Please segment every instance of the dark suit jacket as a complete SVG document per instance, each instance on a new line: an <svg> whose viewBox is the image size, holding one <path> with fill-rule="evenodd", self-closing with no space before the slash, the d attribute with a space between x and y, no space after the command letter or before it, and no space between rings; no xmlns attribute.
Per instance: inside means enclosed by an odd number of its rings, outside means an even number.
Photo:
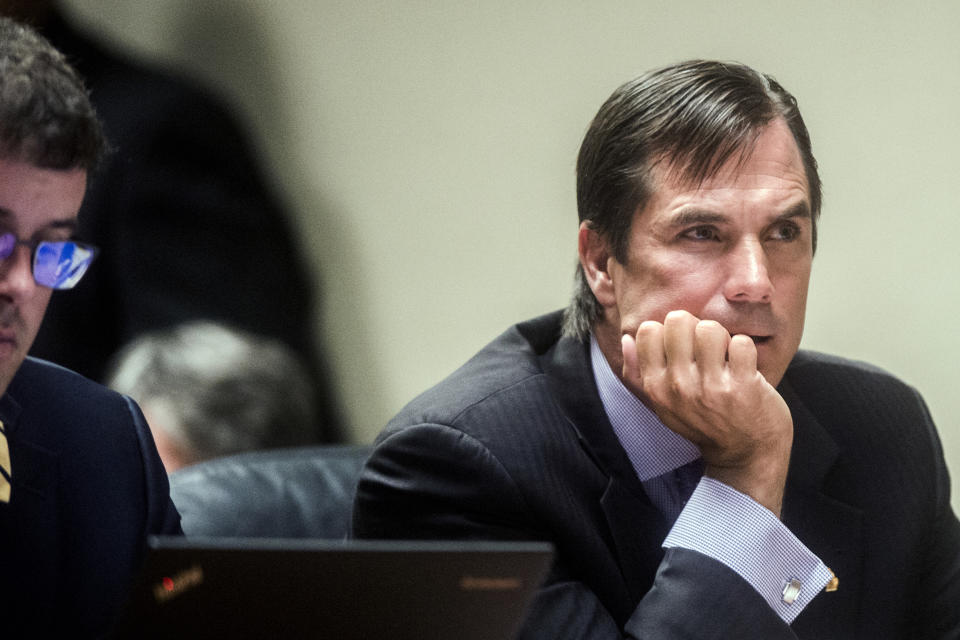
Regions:
<svg viewBox="0 0 960 640"><path fill-rule="evenodd" d="M796 356L779 388L793 413L795 437L783 511L784 523L840 577L839 591L819 594L788 628L748 584L722 564L690 550L676 549L663 554L660 545L669 527L647 497L605 415L594 383L586 344L560 337L560 314L552 314L511 328L438 386L413 401L387 426L359 480L353 523L355 536L369 538L529 539L552 541L557 551L555 567L537 597L522 635L533 638L755 638L759 639L960 638L960 525L950 507L948 478L938 438L922 399L915 391L878 369L804 351Z"/></svg>
<svg viewBox="0 0 960 640"><path fill-rule="evenodd" d="M105 632L143 559L147 534L181 534L178 514L169 497L167 478L142 414L132 401L54 364L27 358L0 400L0 416L6 427L11 454L12 492L9 504L0 503L0 615L3 637L91 637Z"/></svg>
<svg viewBox="0 0 960 640"><path fill-rule="evenodd" d="M313 284L287 217L267 185L241 127L222 102L196 84L130 60L76 31L55 14L43 32L83 75L114 152L93 176L79 215L79 237L100 247L100 256L75 289L54 295L30 354L57 363L98 381L103 381L109 363L120 347L139 335L198 318L216 320L261 335L274 337L293 347L316 377L318 430L309 434L278 434L273 446L340 439L336 401L314 339Z"/></svg>

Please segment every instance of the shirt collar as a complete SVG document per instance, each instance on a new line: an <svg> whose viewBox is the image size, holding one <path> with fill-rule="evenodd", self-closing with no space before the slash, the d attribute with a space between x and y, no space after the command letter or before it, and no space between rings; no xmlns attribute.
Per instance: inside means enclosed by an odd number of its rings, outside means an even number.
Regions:
<svg viewBox="0 0 960 640"><path fill-rule="evenodd" d="M698 459L702 455L695 445L664 425L655 414L630 391L613 371L601 350L595 337L591 333L591 364L602 404L615 433L628 456L639 479L644 482Z"/></svg>

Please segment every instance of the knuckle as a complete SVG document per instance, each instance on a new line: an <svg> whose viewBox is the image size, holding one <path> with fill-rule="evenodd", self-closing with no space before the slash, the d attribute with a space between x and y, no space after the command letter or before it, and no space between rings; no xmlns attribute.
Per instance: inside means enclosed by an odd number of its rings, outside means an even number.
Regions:
<svg viewBox="0 0 960 640"><path fill-rule="evenodd" d="M712 408L719 408L727 405L731 396L730 390L728 386L722 383L717 382L713 382L704 385L701 391L702 400L705 405Z"/></svg>
<svg viewBox="0 0 960 640"><path fill-rule="evenodd" d="M646 336L655 335L662 326L659 322L648 320L640 324L637 330L637 336Z"/></svg>
<svg viewBox="0 0 960 640"><path fill-rule="evenodd" d="M683 398L688 394L689 384L686 377L679 372L676 368L672 369L667 377L666 383L666 387L670 395L676 398Z"/></svg>
<svg viewBox="0 0 960 640"><path fill-rule="evenodd" d="M667 313L664 321L664 325L688 326L695 325L698 321L698 319L686 310L674 310Z"/></svg>
<svg viewBox="0 0 960 640"><path fill-rule="evenodd" d="M718 322L714 320L699 320L696 327L697 331L702 332L712 333L722 329L722 325Z"/></svg>
<svg viewBox="0 0 960 640"><path fill-rule="evenodd" d="M672 310L667 313L665 317L666 321L677 321L682 319L690 315L688 311L682 310Z"/></svg>
<svg viewBox="0 0 960 640"><path fill-rule="evenodd" d="M640 389L645 397L653 404L658 407L666 407L673 406L675 402L675 395L673 383L666 375L660 375L655 377L645 377L641 382Z"/></svg>

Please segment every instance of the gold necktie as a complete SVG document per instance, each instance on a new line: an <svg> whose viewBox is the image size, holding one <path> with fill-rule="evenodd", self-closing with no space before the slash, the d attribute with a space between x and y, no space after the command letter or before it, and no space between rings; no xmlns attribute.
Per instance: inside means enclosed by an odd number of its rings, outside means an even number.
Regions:
<svg viewBox="0 0 960 640"><path fill-rule="evenodd" d="M8 443L7 441L5 428L1 420L0 423L0 502L8 503L10 499L12 470Z"/></svg>

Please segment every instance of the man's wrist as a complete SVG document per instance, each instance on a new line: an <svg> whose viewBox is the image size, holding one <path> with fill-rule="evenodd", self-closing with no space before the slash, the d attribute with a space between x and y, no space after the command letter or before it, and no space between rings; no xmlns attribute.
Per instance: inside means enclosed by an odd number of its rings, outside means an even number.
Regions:
<svg viewBox="0 0 960 640"><path fill-rule="evenodd" d="M704 477L663 543L664 548L682 547L700 552L721 562L744 578L788 625L831 580L830 571L772 512L748 496L710 477Z"/></svg>
<svg viewBox="0 0 960 640"><path fill-rule="evenodd" d="M781 515L783 498L789 458L789 451L787 457L787 463L771 462L765 462L753 464L748 467L727 467L708 465L705 470L705 475L749 497L755 502L762 506L779 519Z"/></svg>

